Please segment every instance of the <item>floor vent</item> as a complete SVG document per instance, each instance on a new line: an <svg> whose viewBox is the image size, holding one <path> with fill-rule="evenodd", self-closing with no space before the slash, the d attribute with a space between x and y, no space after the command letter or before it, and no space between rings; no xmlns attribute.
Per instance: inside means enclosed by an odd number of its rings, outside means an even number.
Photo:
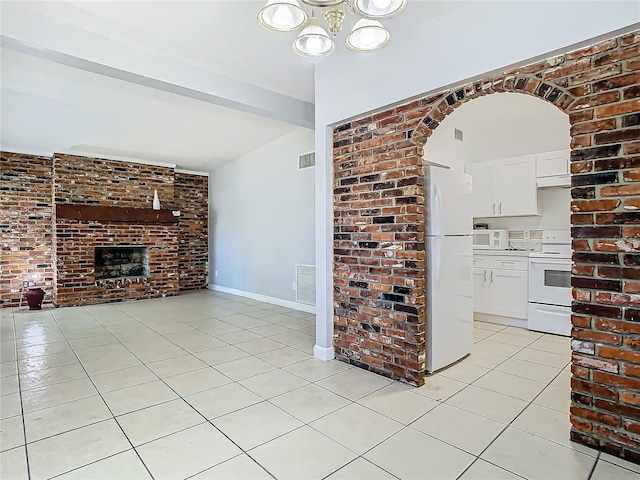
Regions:
<svg viewBox="0 0 640 480"><path fill-rule="evenodd" d="M296 265L296 301L302 303L311 305L315 305L316 275L316 267L313 265Z"/></svg>
<svg viewBox="0 0 640 480"><path fill-rule="evenodd" d="M309 152L311 153L304 154L299 156L299 169L302 169L311 167L315 166L315 152Z"/></svg>

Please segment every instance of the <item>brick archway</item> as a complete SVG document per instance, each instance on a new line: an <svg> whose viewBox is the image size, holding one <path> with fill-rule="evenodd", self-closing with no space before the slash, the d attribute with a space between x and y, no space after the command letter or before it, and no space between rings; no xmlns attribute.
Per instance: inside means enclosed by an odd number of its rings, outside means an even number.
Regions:
<svg viewBox="0 0 640 480"><path fill-rule="evenodd" d="M640 463L640 244L640 30L590 46L371 114L335 127L333 149L334 185L334 346L337 358L368 370L415 385L424 384L426 348L425 335L425 214L423 145L445 117L463 103L486 94L506 92L523 93L546 100L568 114L571 123L573 272L574 302L572 308L572 440Z"/></svg>

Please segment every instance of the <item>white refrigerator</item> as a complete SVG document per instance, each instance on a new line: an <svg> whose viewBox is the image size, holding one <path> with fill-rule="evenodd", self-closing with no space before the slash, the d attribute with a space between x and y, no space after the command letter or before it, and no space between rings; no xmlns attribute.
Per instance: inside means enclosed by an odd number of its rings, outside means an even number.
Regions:
<svg viewBox="0 0 640 480"><path fill-rule="evenodd" d="M427 270L426 293L426 371L431 372L439 370L470 354L473 344L473 297L472 188L471 176L445 168L432 166L427 168L426 183L426 266Z"/></svg>

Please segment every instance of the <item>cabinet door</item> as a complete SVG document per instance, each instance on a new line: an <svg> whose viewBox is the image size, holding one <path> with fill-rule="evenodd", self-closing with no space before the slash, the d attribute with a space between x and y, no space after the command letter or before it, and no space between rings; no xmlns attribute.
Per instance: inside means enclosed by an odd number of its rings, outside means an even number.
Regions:
<svg viewBox="0 0 640 480"><path fill-rule="evenodd" d="M498 216L538 215L537 202L537 192L535 162L535 156L532 155L502 160L497 163L495 179L498 205Z"/></svg>
<svg viewBox="0 0 640 480"><path fill-rule="evenodd" d="M490 313L498 315L507 316L522 319L527 319L528 295L528 272L511 270L492 269L488 276Z"/></svg>
<svg viewBox="0 0 640 480"><path fill-rule="evenodd" d="M484 162L479 164L471 164L466 166L466 173L472 176L472 186L473 218L495 216L496 212L495 192L494 169L493 162Z"/></svg>
<svg viewBox="0 0 640 480"><path fill-rule="evenodd" d="M560 151L548 152L536 155L536 177L543 177L565 175L569 175L570 154L570 150L562 150Z"/></svg>
<svg viewBox="0 0 640 480"><path fill-rule="evenodd" d="M474 308L474 312L485 313L489 313L488 294L487 288L488 286L488 282L489 270L482 268L473 268L473 288Z"/></svg>

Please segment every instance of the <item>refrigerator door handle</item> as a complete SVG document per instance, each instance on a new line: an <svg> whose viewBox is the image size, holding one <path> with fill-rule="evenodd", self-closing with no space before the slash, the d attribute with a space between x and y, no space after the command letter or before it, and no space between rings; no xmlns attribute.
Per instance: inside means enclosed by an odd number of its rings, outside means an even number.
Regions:
<svg viewBox="0 0 640 480"><path fill-rule="evenodd" d="M440 235L433 238L433 266L434 290L438 288L440 283L441 275L441 269L443 250L443 245L444 237Z"/></svg>
<svg viewBox="0 0 640 480"><path fill-rule="evenodd" d="M445 224L442 201L442 197L439 185L437 182L434 185L434 199L433 197L434 204L433 213L435 216L435 220L433 226L438 230L431 233L435 236L441 236L445 235Z"/></svg>

